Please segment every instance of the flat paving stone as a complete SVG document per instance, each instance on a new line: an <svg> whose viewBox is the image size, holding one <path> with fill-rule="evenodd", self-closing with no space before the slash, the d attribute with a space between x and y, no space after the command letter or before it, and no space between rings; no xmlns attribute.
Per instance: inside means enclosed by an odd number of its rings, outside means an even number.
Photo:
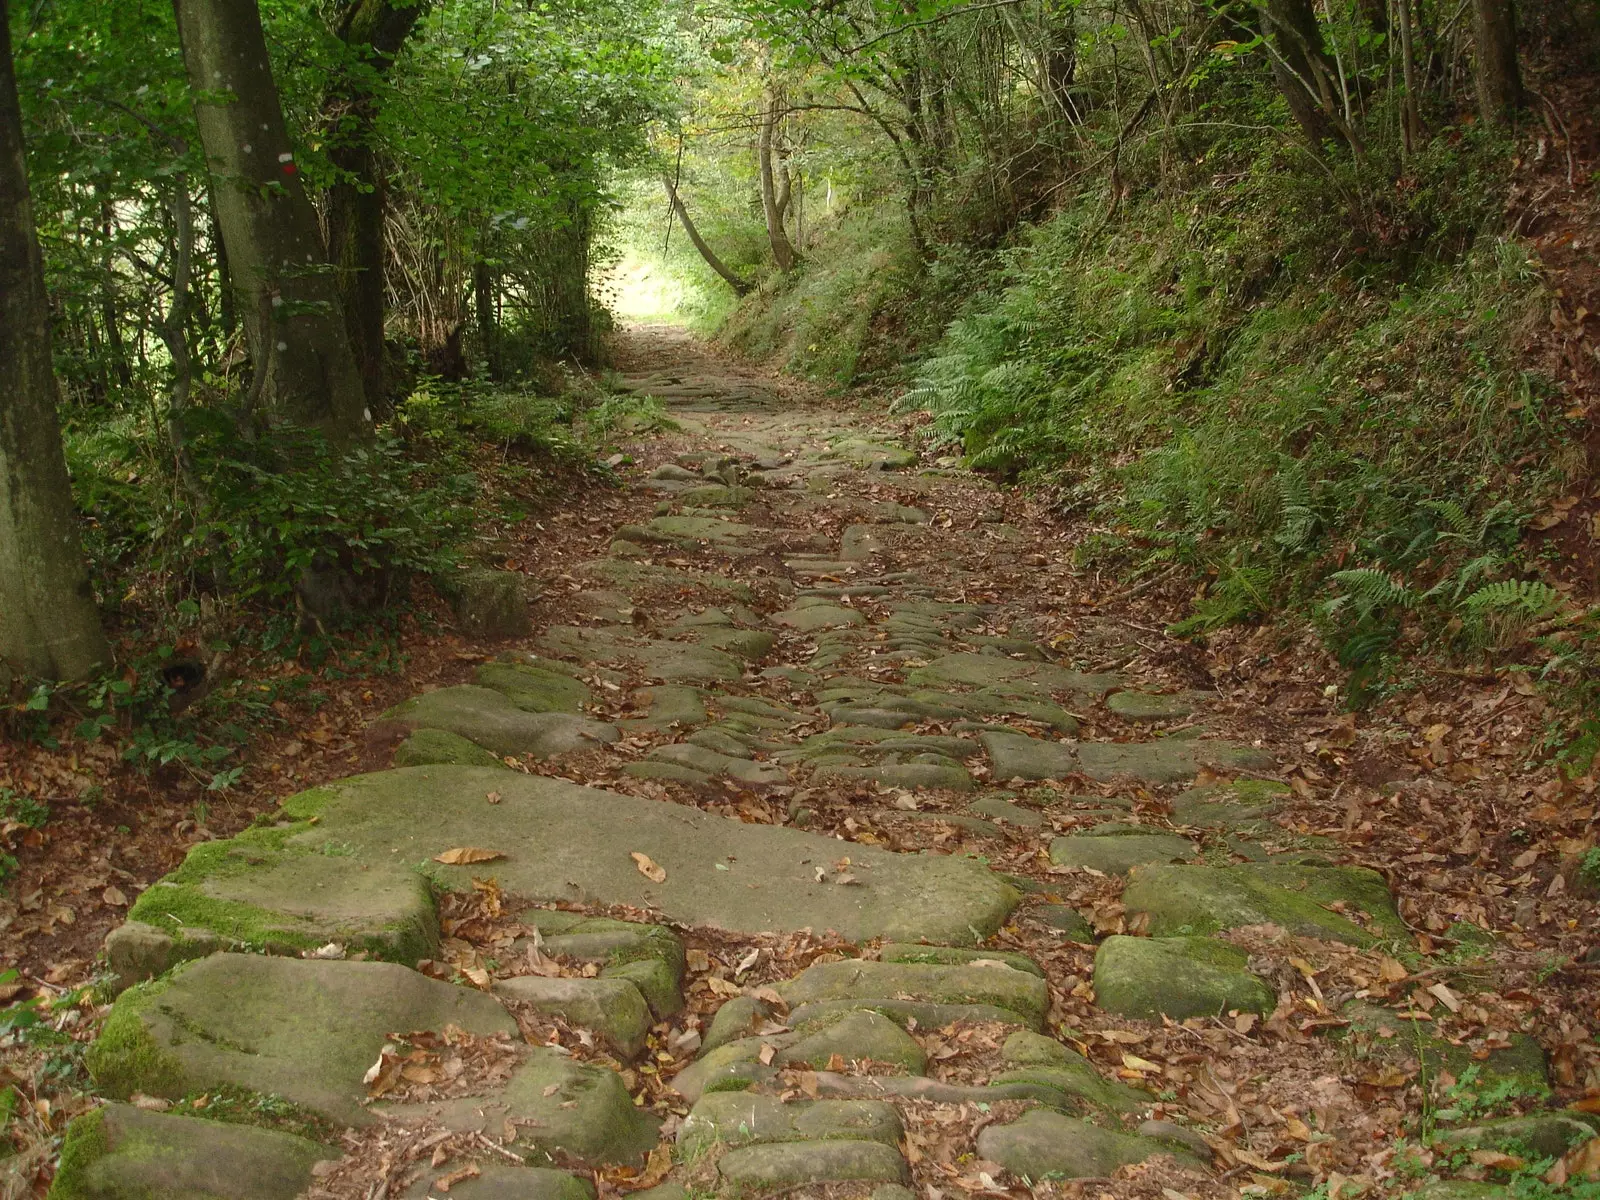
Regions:
<svg viewBox="0 0 1600 1200"><path fill-rule="evenodd" d="M1033 1109L1009 1125L990 1124L978 1136L977 1147L980 1157L996 1162L1012 1173L1032 1180L1105 1178L1122 1166L1143 1161L1160 1154L1172 1154L1189 1167L1198 1167L1198 1160L1179 1153L1165 1143L1105 1129L1087 1122L1043 1109Z"/></svg>
<svg viewBox="0 0 1600 1200"><path fill-rule="evenodd" d="M832 929L853 940L881 937L963 945L997 930L1018 899L1014 889L979 863L948 856L900 854L865 845L851 845L853 885L817 881L816 867L830 867L839 856L837 840L778 826L748 824L670 803L622 795L542 776L512 775L490 769L436 767L387 771L348 779L289 798L283 812L292 819L320 818L317 825L289 839L337 840L352 851L346 865L429 862L430 873L444 886L465 889L488 868L506 891L536 901L572 901L654 908L671 920L748 932ZM506 855L491 866L439 866L431 858L456 845L494 849ZM630 855L634 850L648 855L668 873L664 883L654 883L640 873ZM502 796L497 805L483 802L490 790Z"/></svg>
<svg viewBox="0 0 1600 1200"><path fill-rule="evenodd" d="M1057 866L1093 869L1108 875L1126 875L1133 867L1151 863L1194 861L1198 857L1199 849L1196 844L1180 836L1152 831L1147 834L1119 834L1096 836L1080 834L1054 838L1050 844L1049 853L1052 864Z"/></svg>
<svg viewBox="0 0 1600 1200"><path fill-rule="evenodd" d="M804 607L796 607L773 614L769 619L773 623L803 632L813 632L821 630L851 627L865 624L865 617L857 610L841 606L824 604L815 604Z"/></svg>
<svg viewBox="0 0 1600 1200"><path fill-rule="evenodd" d="M1225 1017L1231 1010L1269 1014L1277 1001L1272 987L1247 969L1247 952L1231 944L1204 937L1139 938L1115 935L1102 942L1095 957L1094 978L1097 1005L1109 1012L1156 1021L1163 1016L1179 1021L1194 1017Z"/></svg>
<svg viewBox="0 0 1600 1200"><path fill-rule="evenodd" d="M478 1176L453 1182L448 1191L449 1200L594 1200L594 1187L589 1181L568 1172L546 1168L509 1166L499 1162L478 1161ZM446 1193L436 1186L436 1181L449 1175L463 1164L460 1159L454 1159L439 1168L425 1171L423 1177L402 1194L402 1200L435 1200Z"/></svg>
<svg viewBox="0 0 1600 1200"><path fill-rule="evenodd" d="M962 685L1011 691L1026 695L1065 692L1096 698L1120 684L1120 677L1107 674L1083 674L1049 663L1014 660L1001 655L964 652L948 655L907 673L907 682L917 686Z"/></svg>
<svg viewBox="0 0 1600 1200"><path fill-rule="evenodd" d="M367 1125L376 1119L361 1103L366 1094L363 1078L391 1032L439 1031L452 1024L474 1034L503 1034L520 1039L516 1023L500 1003L482 992L432 980L406 967L389 963L304 960L227 953L184 964L163 979L124 991L85 1060L102 1092L121 1100L136 1092L173 1099L222 1084L277 1095L347 1125Z"/></svg>
<svg viewBox="0 0 1600 1200"><path fill-rule="evenodd" d="M1154 937L1208 933L1260 924L1277 924L1296 936L1315 937L1363 946L1391 938L1404 939L1409 935L1381 874L1356 867L1322 867L1269 863L1246 863L1227 867L1191 865L1149 865L1135 868L1121 898L1129 915L1147 914L1149 934ZM1358 913L1368 918L1365 924L1355 920Z"/></svg>
<svg viewBox="0 0 1600 1200"><path fill-rule="evenodd" d="M74 1119L69 1126L50 1196L69 1200L295 1200L313 1183L312 1167L320 1161L339 1159L340 1151L288 1133L204 1119L149 1112L130 1105L114 1103Z"/></svg>
<svg viewBox="0 0 1600 1200"><path fill-rule="evenodd" d="M875 1141L830 1140L821 1142L779 1143L745 1146L728 1151L717 1163L721 1180L741 1188L782 1187L798 1184L849 1181L881 1181L904 1182L910 1179L909 1168L896 1149Z"/></svg>
<svg viewBox="0 0 1600 1200"><path fill-rule="evenodd" d="M370 734L378 739L408 735L422 729L437 729L456 734L498 755L547 757L605 746L620 739L620 731L612 725L566 712L531 712L517 706L503 692L484 687L465 685L438 689L418 695L384 712L373 725Z"/></svg>

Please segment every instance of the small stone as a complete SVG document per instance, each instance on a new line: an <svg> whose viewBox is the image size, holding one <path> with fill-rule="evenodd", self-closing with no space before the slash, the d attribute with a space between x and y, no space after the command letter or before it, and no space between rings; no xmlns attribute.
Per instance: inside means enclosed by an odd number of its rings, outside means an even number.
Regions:
<svg viewBox="0 0 1600 1200"><path fill-rule="evenodd" d="M952 966L916 963L887 963L864 960L847 960L813 965L794 978L776 986L791 1008L822 1002L891 999L962 1005L986 1006L1018 1014L1033 1026L1041 1025L1049 1003L1047 987L1043 979L999 962Z"/></svg>
<svg viewBox="0 0 1600 1200"><path fill-rule="evenodd" d="M745 1146L729 1151L717 1163L719 1175L726 1183L748 1187L783 1187L798 1184L844 1181L878 1181L903 1182L909 1179L909 1170L897 1150L880 1142L836 1140L823 1142L783 1143Z"/></svg>
<svg viewBox="0 0 1600 1200"><path fill-rule="evenodd" d="M1043 1109L1033 1109L1010 1125L990 1125L980 1132L976 1145L980 1156L998 1163L1011 1173L1036 1182L1051 1178L1075 1179L1108 1177L1119 1167L1160 1155L1174 1153L1170 1146L1156 1141L1103 1129L1087 1122ZM1183 1166L1199 1165L1185 1154L1176 1154Z"/></svg>
<svg viewBox="0 0 1600 1200"><path fill-rule="evenodd" d="M875 1141L893 1148L905 1134L896 1107L883 1101L855 1100L782 1101L777 1098L750 1092L709 1092L698 1101L679 1129L678 1145L690 1157L717 1144L728 1146L806 1141L817 1142L830 1140Z"/></svg>
<svg viewBox="0 0 1600 1200"><path fill-rule="evenodd" d="M1585 1120L1558 1113L1540 1113L1435 1131L1432 1146L1445 1150L1464 1150L1481 1149L1496 1150L1529 1159L1559 1158L1569 1150L1596 1137L1597 1129Z"/></svg>
<svg viewBox="0 0 1600 1200"><path fill-rule="evenodd" d="M968 805L967 811L978 815L1023 828L1034 829L1041 828L1044 823L1043 815L1032 809L1019 805L1000 797L985 797L974 801Z"/></svg>
<svg viewBox="0 0 1600 1200"><path fill-rule="evenodd" d="M761 1001L748 994L729 998L715 1013L702 1041L701 1052L703 1056L724 1045L754 1035L756 1029L770 1016L768 1007Z"/></svg>
<svg viewBox="0 0 1600 1200"><path fill-rule="evenodd" d="M1202 694L1188 693L1156 694L1129 690L1114 693L1105 700L1108 710L1132 722L1155 722L1177 719L1190 715L1203 699Z"/></svg>
<svg viewBox="0 0 1600 1200"><path fill-rule="evenodd" d="M694 688L670 685L657 685L634 692L634 703L647 709L648 715L644 720L629 723L660 730L676 725L684 728L704 724L709 719L703 700L703 693Z"/></svg>
<svg viewBox="0 0 1600 1200"><path fill-rule="evenodd" d="M451 580L451 586L456 593L455 611L463 632L470 636L490 638L506 638L525 634L531 629L526 594L527 578L518 572L482 569L465 572Z"/></svg>
<svg viewBox="0 0 1600 1200"><path fill-rule="evenodd" d="M1151 832L1144 834L1125 834L1094 836L1081 834L1055 838L1050 843L1049 855L1052 865L1073 868L1090 868L1107 875L1126 875L1134 867L1147 864L1195 860L1199 853L1198 846L1186 839L1176 835Z"/></svg>
<svg viewBox="0 0 1600 1200"><path fill-rule="evenodd" d="M533 713L552 712L581 713L583 705L591 699L588 687L567 675L514 662L496 662L479 665L474 677L478 685L498 691L519 708Z"/></svg>
<svg viewBox="0 0 1600 1200"><path fill-rule="evenodd" d="M1247 970L1247 952L1228 943L1200 937L1140 938L1116 935L1106 939L1097 950L1093 977L1097 1004L1107 1012L1149 1019L1223 1016L1234 1010L1264 1014L1272 1012L1277 998L1268 984Z"/></svg>
<svg viewBox="0 0 1600 1200"><path fill-rule="evenodd" d="M1167 1142L1193 1154L1202 1161L1207 1161L1212 1155L1211 1147L1202 1135L1196 1131L1167 1120L1146 1120L1139 1125L1137 1132L1141 1137Z"/></svg>
<svg viewBox="0 0 1600 1200"><path fill-rule="evenodd" d="M509 769L499 756L458 734L438 729L417 729L396 748L392 762L397 767L440 765L479 766Z"/></svg>
<svg viewBox="0 0 1600 1200"><path fill-rule="evenodd" d="M594 1200L594 1189L587 1180L564 1171L545 1168L508 1166L498 1162L478 1161L478 1175L452 1183L449 1193L450 1200ZM435 1170L425 1171L422 1178L401 1194L401 1200L434 1200L441 1192L432 1186L435 1180L460 1167L463 1160L454 1157L449 1163ZM649 1193L633 1193L640 1197Z"/></svg>
<svg viewBox="0 0 1600 1200"><path fill-rule="evenodd" d="M1256 924L1277 924L1297 936L1322 938L1363 946L1391 937L1402 938L1408 936L1383 877L1363 868L1300 866L1267 862L1223 867L1180 865L1148 865L1134 869L1121 899L1130 915L1147 913L1151 937L1185 934L1204 934ZM1364 912L1371 924L1359 924L1353 917Z"/></svg>
<svg viewBox="0 0 1600 1200"><path fill-rule="evenodd" d="M652 1020L651 1012L639 990L629 981L615 977L587 979L532 976L520 976L497 983L494 990L502 999L524 1003L537 1012L560 1017L572 1025L599 1033L626 1061L634 1058L643 1049Z"/></svg>
<svg viewBox="0 0 1600 1200"><path fill-rule="evenodd" d="M1044 973L1037 963L1020 953L1002 950L978 949L891 942L881 946L877 954L881 962L926 963L949 965L968 965L978 962L999 962L1015 969L1044 978Z"/></svg>
<svg viewBox="0 0 1600 1200"><path fill-rule="evenodd" d="M620 731L614 726L569 713L553 712L532 713L519 708L498 690L469 685L443 688L421 694L383 713L373 727L373 736L380 737L430 728L457 734L499 755L531 754L539 759L610 744L620 739Z"/></svg>
<svg viewBox="0 0 1600 1200"><path fill-rule="evenodd" d="M1065 936L1068 940L1086 944L1095 941L1094 930L1085 917L1077 910L1069 905L1061 904L1043 904L1025 910L1027 916L1031 916Z"/></svg>
<svg viewBox="0 0 1600 1200"><path fill-rule="evenodd" d="M867 1061L899 1067L911 1074L922 1074L926 1067L926 1054L918 1042L893 1021L877 1012L855 1011L842 1013L834 1019L801 1030L801 1039L784 1047L779 1057L783 1064L803 1063L818 1069L825 1069L836 1054L847 1064Z"/></svg>
<svg viewBox="0 0 1600 1200"><path fill-rule="evenodd" d="M338 1158L340 1152L287 1133L222 1122L150 1112L129 1105L111 1104L76 1118L70 1123L50 1195L68 1200L141 1200L145 1197L181 1197L185 1200L293 1200L311 1185L313 1164Z"/></svg>

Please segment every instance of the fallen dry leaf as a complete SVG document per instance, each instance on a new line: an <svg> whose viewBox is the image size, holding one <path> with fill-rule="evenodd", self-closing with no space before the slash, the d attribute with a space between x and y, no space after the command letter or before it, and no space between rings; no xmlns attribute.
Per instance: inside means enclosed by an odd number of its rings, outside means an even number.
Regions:
<svg viewBox="0 0 1600 1200"><path fill-rule="evenodd" d="M473 847L455 847L435 856L435 861L448 865L465 865L491 861L506 857L503 852Z"/></svg>
<svg viewBox="0 0 1600 1200"><path fill-rule="evenodd" d="M658 883L666 882L667 874L666 870L658 865L647 855L641 852L636 851L631 853L631 858L635 861L638 871L652 881Z"/></svg>

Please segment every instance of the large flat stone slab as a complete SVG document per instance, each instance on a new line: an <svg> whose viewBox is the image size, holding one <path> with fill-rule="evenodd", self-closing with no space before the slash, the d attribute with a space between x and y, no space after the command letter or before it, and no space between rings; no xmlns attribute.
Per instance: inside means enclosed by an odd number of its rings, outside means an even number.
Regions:
<svg viewBox="0 0 1600 1200"><path fill-rule="evenodd" d="M58 1170L50 1194L58 1200L147 1200L154 1197L188 1200L293 1200L310 1186L315 1162L340 1158L340 1152L291 1134L210 1120L149 1112L124 1104L111 1104L75 1119L69 1126Z"/></svg>
<svg viewBox="0 0 1600 1200"><path fill-rule="evenodd" d="M1095 958L1094 977L1097 1003L1109 1013L1157 1020L1164 1016L1180 1021L1192 1017L1221 1017L1234 1010L1263 1014L1272 1012L1277 997L1270 986L1247 969L1248 953L1228 943L1204 937L1146 938L1112 936L1100 945Z"/></svg>
<svg viewBox="0 0 1600 1200"><path fill-rule="evenodd" d="M997 1162L1013 1174L1038 1182L1047 1178L1068 1179L1103 1178L1112 1174L1118 1167L1142 1161L1159 1154L1172 1154L1189 1167L1199 1166L1196 1160L1178 1153L1166 1143L1100 1128L1087 1122L1042 1109L1034 1109L1009 1125L989 1125L978 1136L977 1147L980 1157Z"/></svg>
<svg viewBox="0 0 1600 1200"><path fill-rule="evenodd" d="M487 687L467 685L437 689L411 698L383 713L373 727L372 734L381 738L428 728L451 732L499 755L530 755L541 758L602 746L620 740L620 731L614 726L570 713L553 711L531 712L519 706L503 692Z"/></svg>
<svg viewBox="0 0 1600 1200"><path fill-rule="evenodd" d="M743 668L738 658L712 647L698 644L642 638L604 628L593 629L571 626L556 626L547 630L540 640L541 647L550 653L589 662L633 664L648 677L668 683L693 684L732 681L742 678Z"/></svg>
<svg viewBox="0 0 1600 1200"><path fill-rule="evenodd" d="M934 687L961 685L1027 695L1063 692L1098 698L1122 682L1119 676L1104 674L1083 674L1050 663L1016 660L999 655L967 652L947 655L906 673L907 682L917 686Z"/></svg>
<svg viewBox="0 0 1600 1200"><path fill-rule="evenodd" d="M284 813L301 821L317 815L318 825L293 839L335 839L351 848L353 863L426 863L443 886L468 888L472 876L493 875L507 891L534 900L574 900L655 908L674 921L748 932L830 928L856 941L876 937L964 945L996 931L1017 900L1016 891L992 872L971 860L928 854L901 854L776 826L749 824L676 805L588 788L546 777L507 774L488 768L429 767L387 771L351 778L289 798ZM505 857L490 863L448 868L430 862L436 854L460 845L501 851ZM668 873L661 884L644 877L630 854L643 852ZM847 852L849 880L839 884L836 863ZM484 802L490 790L502 797L495 805Z"/></svg>
<svg viewBox="0 0 1600 1200"><path fill-rule="evenodd" d="M236 954L218 954L184 965L163 979L123 993L86 1058L90 1073L105 1094L124 1099L135 1092L173 1099L221 1084L275 1094L342 1123L362 1126L375 1118L360 1102L367 1092L362 1080L390 1034L442 1029L452 1023L470 1033L520 1035L512 1016L489 995L429 979L413 970L390 963L305 960Z"/></svg>
<svg viewBox="0 0 1600 1200"><path fill-rule="evenodd" d="M988 731L979 735L993 763L993 777L999 779L1059 780L1078 773L1103 782L1125 776L1156 784L1175 783L1193 779L1204 766L1213 765L1241 769L1266 769L1273 761L1261 751L1218 740L1167 739L1138 743L1118 743L1042 740L1007 731Z"/></svg>
<svg viewBox="0 0 1600 1200"><path fill-rule="evenodd" d="M1155 937L1209 933L1259 924L1276 924L1294 935L1366 945L1389 938L1408 937L1383 877L1373 871L1351 867L1325 867L1267 863L1247 863L1228 867L1189 865L1149 865L1133 869L1122 899L1129 915L1148 914L1148 932ZM1353 918L1365 913L1365 923Z"/></svg>

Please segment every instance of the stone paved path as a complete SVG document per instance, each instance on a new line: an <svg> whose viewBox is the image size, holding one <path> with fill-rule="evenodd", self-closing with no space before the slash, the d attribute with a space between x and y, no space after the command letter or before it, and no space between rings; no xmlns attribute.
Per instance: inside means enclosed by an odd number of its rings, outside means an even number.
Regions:
<svg viewBox="0 0 1600 1200"><path fill-rule="evenodd" d="M1271 753L1222 735L1215 696L1184 680L1107 665L1137 660L1137 644L1058 639L1037 596L987 601L993 579L1025 577L1039 548L981 481L925 461L871 417L811 404L665 336L625 384L662 401L680 426L632 482L659 497L654 517L616 529L610 552L568 582L567 619L511 640L465 682L414 697L373 724L396 766L302 794L240 837L196 847L181 869L143 894L107 949L123 991L88 1063L115 1104L74 1124L54 1196L580 1196L633 1179L661 1200L695 1190L907 1197L909 1184L994 1190L1000 1181L1102 1180L1131 1163L1135 1190L1195 1193L1216 1186L1216 1129L1166 1119L1159 1068L1076 1027L1082 1019L1119 1032L1188 1021L1201 1063L1261 1019L1283 1019L1299 977L1274 969L1270 943L1370 956L1407 933L1382 877L1274 820L1287 793ZM1486 1074L1538 1082L1544 1058L1526 1039L1459 1047L1418 1032L1415 1045L1441 1063L1467 1056ZM234 1115L232 1124L195 1119L197 1097Z"/></svg>

